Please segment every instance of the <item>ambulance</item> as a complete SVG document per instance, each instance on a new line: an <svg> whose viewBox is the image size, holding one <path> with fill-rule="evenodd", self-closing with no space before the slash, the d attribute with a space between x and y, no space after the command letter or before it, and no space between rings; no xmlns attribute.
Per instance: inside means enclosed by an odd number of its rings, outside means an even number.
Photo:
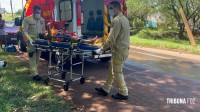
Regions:
<svg viewBox="0 0 200 112"><path fill-rule="evenodd" d="M19 18L15 18L15 24L19 27L19 31L17 35L19 49L22 51L26 51L26 45L24 41L26 38L22 36L21 30L21 25L24 18L29 16L32 15L33 11L33 6L37 5L41 7L42 12L42 16L45 20L45 23L51 22L52 23L51 27L52 37L56 35L58 31L61 31L67 24L67 27L66 31L71 33L69 34L91 38L98 36L98 37L102 37L100 40L101 42L93 46L101 46L104 41L108 40L108 36L112 19L114 19L108 13L109 4L113 1L117 1L120 2L121 6L122 13L127 16L127 9L125 0L26 0L26 3L21 17ZM102 60L100 61L106 62L110 60L110 56L109 55L105 55L99 59Z"/></svg>

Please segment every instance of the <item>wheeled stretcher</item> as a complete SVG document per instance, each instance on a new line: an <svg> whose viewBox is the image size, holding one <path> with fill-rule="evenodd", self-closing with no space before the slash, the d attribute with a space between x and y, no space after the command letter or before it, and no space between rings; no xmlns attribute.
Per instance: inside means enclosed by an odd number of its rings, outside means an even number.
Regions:
<svg viewBox="0 0 200 112"><path fill-rule="evenodd" d="M69 88L70 83L74 82L75 81L80 80L80 84L84 84L85 80L84 73L84 61L85 57L90 56L91 56L92 52L95 50L99 49L101 47L95 46L90 46L86 44L80 44L69 42L52 42L44 40L34 40L33 45L34 45L36 50L40 50L42 51L49 52L48 70L48 74L46 79L44 81L45 84L48 84L50 80L51 80L64 83L63 88L66 92ZM57 54L58 58L56 66L52 66L52 53ZM68 72L64 70L64 68L63 67L66 61L70 61L70 69ZM74 73L74 66L76 66L77 65L81 65L81 72L79 73ZM73 63L73 57L79 55L81 60L79 62ZM71 75L69 76L71 77L67 80L65 80L67 74ZM52 70L56 70L56 73L52 73ZM76 77L74 78L73 76L75 75ZM57 77L60 76L61 78Z"/></svg>

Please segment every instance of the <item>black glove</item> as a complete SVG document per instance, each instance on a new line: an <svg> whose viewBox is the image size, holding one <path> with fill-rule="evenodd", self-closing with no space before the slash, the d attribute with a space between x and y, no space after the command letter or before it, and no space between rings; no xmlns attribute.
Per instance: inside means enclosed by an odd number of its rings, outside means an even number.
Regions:
<svg viewBox="0 0 200 112"><path fill-rule="evenodd" d="M64 35L62 39L61 38L61 42L71 42L71 35Z"/></svg>
<svg viewBox="0 0 200 112"><path fill-rule="evenodd" d="M39 33L39 38L42 39L46 39L44 38L45 36L45 35L41 33Z"/></svg>
<svg viewBox="0 0 200 112"><path fill-rule="evenodd" d="M28 53L29 57L33 57L33 56L35 52L35 51L31 52Z"/></svg>

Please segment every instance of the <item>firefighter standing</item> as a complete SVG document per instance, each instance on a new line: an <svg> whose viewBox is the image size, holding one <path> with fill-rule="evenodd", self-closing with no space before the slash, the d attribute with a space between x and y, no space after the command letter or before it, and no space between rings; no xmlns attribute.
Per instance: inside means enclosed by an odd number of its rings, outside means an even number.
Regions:
<svg viewBox="0 0 200 112"><path fill-rule="evenodd" d="M39 35L40 33L44 33L46 31L45 28L45 22L43 18L41 16L41 8L38 6L34 6L33 11L33 15L29 16L30 17L25 18L22 24L22 28L23 34L26 38L27 40L27 50L29 58L29 63L31 71L31 75L35 77L32 78L37 81L39 81L43 79L39 76L37 66L38 68L39 59L41 55L41 51L39 50L35 50L35 49L32 44L32 43L34 40L35 39L39 39Z"/></svg>
<svg viewBox="0 0 200 112"><path fill-rule="evenodd" d="M4 29L5 24L5 20L2 19L2 15L0 12L0 46L2 50L2 45L4 40L5 47L7 44L7 40L6 35L7 35Z"/></svg>
<svg viewBox="0 0 200 112"><path fill-rule="evenodd" d="M109 34L109 38L107 42L102 46L102 48L96 51L99 55L100 54L105 50L109 48L110 48L112 53L111 62L109 68L109 73L108 73L106 81L103 87L101 88L95 88L96 91L102 95L107 96L111 88L113 81L115 82L117 87L119 91L120 92L112 96L112 98L116 99L127 100L128 98L128 89L124 80L124 77L122 72L122 68L123 64L127 58L129 53L130 39L130 27L128 19L121 13L121 6L119 2L115 1L114 1L110 3L109 10L109 15L114 17L111 24L111 30Z"/></svg>

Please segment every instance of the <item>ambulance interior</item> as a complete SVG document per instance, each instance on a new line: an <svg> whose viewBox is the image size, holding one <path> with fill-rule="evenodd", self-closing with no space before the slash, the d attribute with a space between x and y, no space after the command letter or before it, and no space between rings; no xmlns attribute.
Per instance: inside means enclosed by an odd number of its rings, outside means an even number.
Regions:
<svg viewBox="0 0 200 112"><path fill-rule="evenodd" d="M65 21L66 21L65 26L67 23L68 27L67 30L73 32L73 21L74 23L73 16L73 4L72 0L55 0L54 13L54 18L56 22Z"/></svg>
<svg viewBox="0 0 200 112"><path fill-rule="evenodd" d="M81 29L82 35L90 37L94 37L96 36L103 37L104 33L104 0L81 0L81 24L82 22ZM73 32L75 28L74 24L72 23L76 22L74 17L73 10L73 0L55 0L54 13L54 18L56 22L65 21L69 26L67 30Z"/></svg>
<svg viewBox="0 0 200 112"><path fill-rule="evenodd" d="M83 35L91 37L100 36L98 37L103 37L104 31L104 0L81 0L81 8L82 12L81 10L82 21L81 24L82 22L81 30Z"/></svg>

